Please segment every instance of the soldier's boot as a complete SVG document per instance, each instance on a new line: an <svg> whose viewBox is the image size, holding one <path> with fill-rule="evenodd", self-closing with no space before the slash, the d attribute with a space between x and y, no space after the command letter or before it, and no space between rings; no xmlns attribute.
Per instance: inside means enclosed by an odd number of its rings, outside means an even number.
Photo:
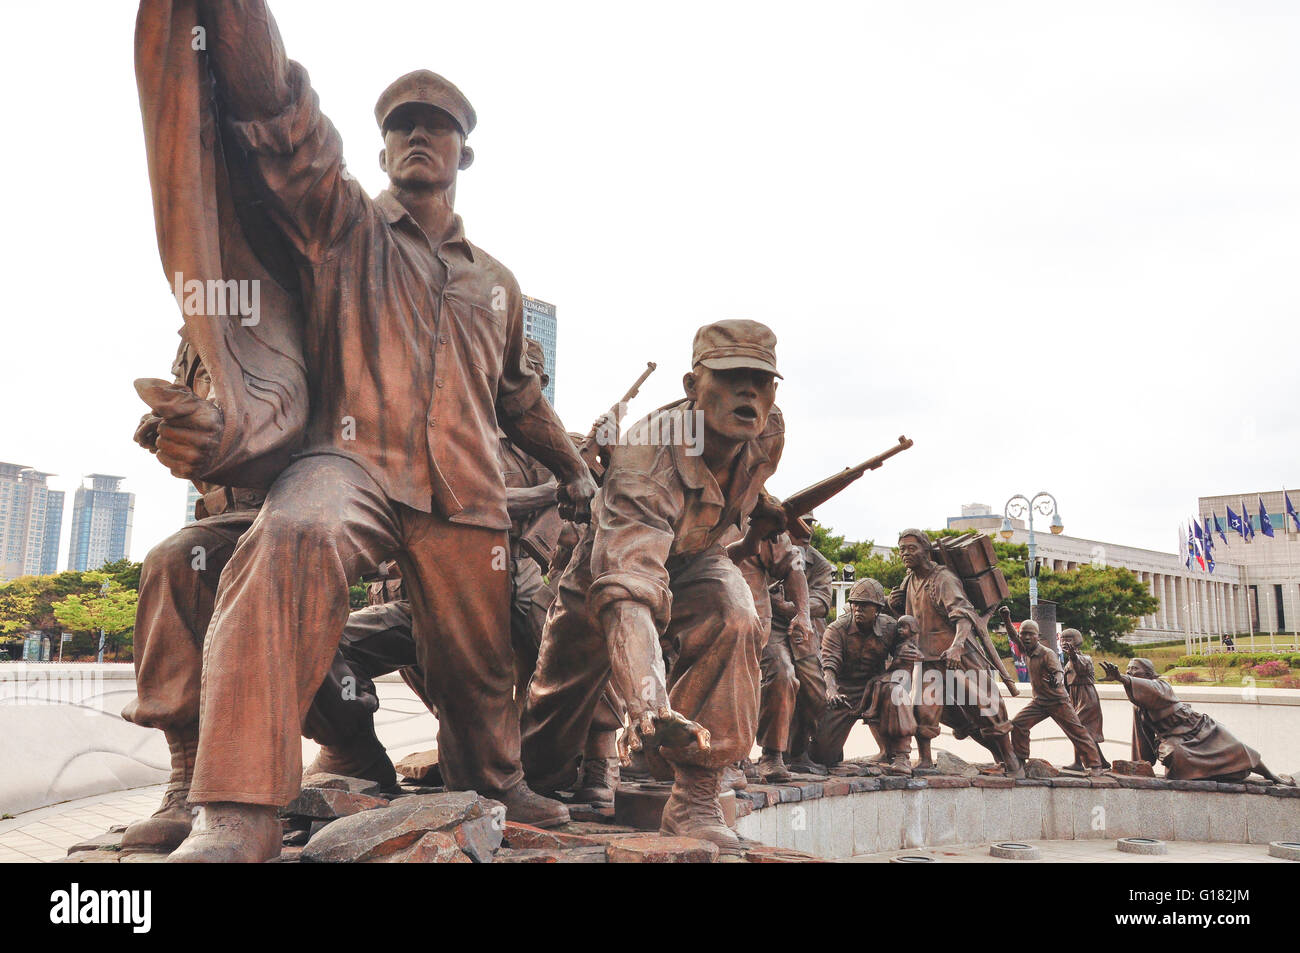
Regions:
<svg viewBox="0 0 1300 953"><path fill-rule="evenodd" d="M654 777L646 761L645 755L642 749L630 752L630 760L628 765L620 767L620 779L631 782L646 782L653 781Z"/></svg>
<svg viewBox="0 0 1300 953"><path fill-rule="evenodd" d="M726 824L719 799L722 770L686 764L674 764L675 778L671 793L662 813L660 834L697 838L712 842L724 851L737 852L740 847L739 839L733 830Z"/></svg>
<svg viewBox="0 0 1300 953"><path fill-rule="evenodd" d="M724 767L720 783L721 791L734 790L742 790L748 787L749 780L739 764L730 764Z"/></svg>
<svg viewBox="0 0 1300 953"><path fill-rule="evenodd" d="M304 772L304 778L314 774L333 774L374 781L386 792L396 788L398 783L394 764L371 726L365 731L359 733L343 742L332 745L322 745L317 756Z"/></svg>
<svg viewBox="0 0 1300 953"><path fill-rule="evenodd" d="M764 748L757 766L757 772L762 780L782 782L791 780L791 774L784 762L782 752Z"/></svg>
<svg viewBox="0 0 1300 953"><path fill-rule="evenodd" d="M172 852L192 833L193 813L187 802L198 747L197 727L189 730L164 733L170 750L171 762L171 773L160 807L152 816L129 825L123 833L121 844L122 850L148 852Z"/></svg>
<svg viewBox="0 0 1300 953"><path fill-rule="evenodd" d="M739 769L742 773L748 782L759 782L762 780L753 761L747 756L739 761Z"/></svg>
<svg viewBox="0 0 1300 953"><path fill-rule="evenodd" d="M494 795L494 799L502 803L506 808L506 819L513 822L526 824L542 828L556 827L569 822L570 816L567 807L560 801L544 797L534 792L522 779L509 791Z"/></svg>
<svg viewBox="0 0 1300 953"><path fill-rule="evenodd" d="M1005 768L1006 776L1016 779L1025 779L1025 770L1014 750L1009 734L1003 734L998 736L994 746L998 753L998 760Z"/></svg>
<svg viewBox="0 0 1300 953"><path fill-rule="evenodd" d="M222 802L213 802L201 806L196 816L192 833L166 860L170 863L261 863L280 857L283 829L275 806Z"/></svg>
<svg viewBox="0 0 1300 953"><path fill-rule="evenodd" d="M826 776L830 773L826 767L813 761L809 753L805 752L791 759L788 765L790 771L796 773Z"/></svg>
<svg viewBox="0 0 1300 953"><path fill-rule="evenodd" d="M585 757L582 764L582 773L580 782L574 793L574 801L599 807L613 807L619 776L619 764L616 758Z"/></svg>
<svg viewBox="0 0 1300 953"><path fill-rule="evenodd" d="M913 774L913 768L911 764L910 755L906 753L902 753L893 756L886 769L888 774L898 776L911 777Z"/></svg>
<svg viewBox="0 0 1300 953"><path fill-rule="evenodd" d="M934 768L934 764L931 752L931 738L923 737L918 735L916 738L918 755L917 768L930 769Z"/></svg>

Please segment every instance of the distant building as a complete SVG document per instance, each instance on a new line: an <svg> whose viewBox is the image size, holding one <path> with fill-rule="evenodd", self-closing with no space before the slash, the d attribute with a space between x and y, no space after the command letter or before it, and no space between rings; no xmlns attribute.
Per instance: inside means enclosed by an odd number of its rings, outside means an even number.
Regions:
<svg viewBox="0 0 1300 953"><path fill-rule="evenodd" d="M555 398L556 374L557 328L556 306L552 304L523 295L524 329L525 336L537 341L543 348L549 382L543 392L550 403L554 404Z"/></svg>
<svg viewBox="0 0 1300 953"><path fill-rule="evenodd" d="M48 488L46 481L50 475L18 464L0 463L0 583L25 575L46 574L56 571L65 493Z"/></svg>
<svg viewBox="0 0 1300 953"><path fill-rule="evenodd" d="M1069 571L1089 564L1118 566L1131 570L1161 603L1154 614L1140 618L1136 628L1124 641L1138 643L1182 637L1188 640L1241 634L1295 631L1300 614L1300 534L1284 520L1283 492L1270 492L1199 498L1197 513L1203 527L1213 512L1221 524L1228 542L1214 535L1215 572L1203 571L1195 560L1188 566L1185 552L1170 553L1051 533L1045 526L1035 532L1039 564L1055 571ZM978 530L996 537L1001 525L1001 516L990 526L987 512L966 512L974 507L989 511L985 505L962 506L963 516L947 518L948 528ZM1258 534L1250 545L1226 526L1226 505L1240 512L1243 500ZM1258 498L1263 500L1276 536L1270 539L1259 533ZM1023 521L1013 520L1012 544L1028 543L1028 531ZM1300 506L1300 491L1289 491L1293 502Z"/></svg>
<svg viewBox="0 0 1300 953"><path fill-rule="evenodd" d="M76 490L73 509L68 570L83 571L97 569L106 563L125 558L129 549L135 498L135 494L118 490L124 477L101 474L89 474L91 487L83 485Z"/></svg>
<svg viewBox="0 0 1300 953"><path fill-rule="evenodd" d="M1293 521L1286 515L1284 490L1279 489L1199 498L1197 514L1204 528L1207 518L1216 517L1227 542L1215 534L1214 556L1218 566L1230 565L1240 567L1252 629L1245 630L1259 633L1296 632L1300 625L1300 535ZM1246 518L1255 531L1254 539L1248 543L1227 525L1226 509L1230 506L1239 516L1244 507ZM1271 538L1264 535L1259 514L1261 501L1267 514L1274 534ZM1294 506L1300 507L1300 489L1285 490Z"/></svg>
<svg viewBox="0 0 1300 953"><path fill-rule="evenodd" d="M979 530L990 535L995 533L1000 529L1003 516L995 514L991 506L981 503L962 504L960 517L949 517L947 521L947 527L951 529ZM1015 529L1026 529L1024 520L1014 519L1012 523Z"/></svg>

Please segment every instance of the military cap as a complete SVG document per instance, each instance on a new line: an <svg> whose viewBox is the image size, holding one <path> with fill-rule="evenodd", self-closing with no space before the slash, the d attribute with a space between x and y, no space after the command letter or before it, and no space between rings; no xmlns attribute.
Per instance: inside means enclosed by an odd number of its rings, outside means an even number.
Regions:
<svg viewBox="0 0 1300 953"><path fill-rule="evenodd" d="M741 319L730 319L703 326L697 330L693 343L692 367L701 364L716 371L738 368L753 368L771 373L779 378L783 377L776 369L776 336L767 326L751 320Z"/></svg>
<svg viewBox="0 0 1300 953"><path fill-rule="evenodd" d="M1023 635L1030 631L1035 635L1040 635L1040 630L1036 621L1032 620L1026 620L1020 624L1019 634Z"/></svg>
<svg viewBox="0 0 1300 953"><path fill-rule="evenodd" d="M450 115L460 128L463 136L468 137L476 123L476 114L470 102L456 86L444 78L428 70L416 70L397 79L383 91L376 104L374 112L377 123L383 131L392 112L401 106L410 103L420 103L434 107Z"/></svg>
<svg viewBox="0 0 1300 953"><path fill-rule="evenodd" d="M848 602L875 604L882 609L887 608L885 592L882 584L873 578L865 578L856 582L851 588L847 598Z"/></svg>

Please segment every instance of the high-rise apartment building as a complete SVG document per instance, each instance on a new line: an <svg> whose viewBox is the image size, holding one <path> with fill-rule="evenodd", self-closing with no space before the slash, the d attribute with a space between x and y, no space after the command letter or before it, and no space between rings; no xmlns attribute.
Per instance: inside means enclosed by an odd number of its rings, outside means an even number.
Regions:
<svg viewBox="0 0 1300 953"><path fill-rule="evenodd" d="M56 571L56 567L65 493L48 488L46 481L50 475L18 464L0 463L0 583L25 575L44 574Z"/></svg>
<svg viewBox="0 0 1300 953"><path fill-rule="evenodd" d="M524 328L525 336L537 341L542 347L544 353L549 381L543 392L550 403L555 404L557 328L556 306L552 304L524 295L523 300Z"/></svg>
<svg viewBox="0 0 1300 953"><path fill-rule="evenodd" d="M135 494L119 490L123 477L101 474L88 474L92 486L81 485L75 492L72 520L68 569L82 571L97 569L106 563L125 558L129 549Z"/></svg>

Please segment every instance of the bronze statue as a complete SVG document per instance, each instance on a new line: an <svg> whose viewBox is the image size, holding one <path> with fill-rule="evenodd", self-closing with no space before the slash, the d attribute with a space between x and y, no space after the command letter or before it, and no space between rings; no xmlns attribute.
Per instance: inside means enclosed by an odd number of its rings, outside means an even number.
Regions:
<svg viewBox="0 0 1300 953"><path fill-rule="evenodd" d="M396 557L410 590L416 644L429 696L438 706L440 765L449 789L478 791L503 802L512 820L554 825L568 820L564 806L529 791L520 769L509 619L509 575L499 564L510 522L495 447L496 426L560 478L557 497L565 514L584 519L596 487L524 359L521 294L511 272L469 241L453 209L457 175L474 160L465 140L475 125L475 111L457 87L427 70L401 76L380 97L374 113L385 142L379 159L393 186L373 200L345 170L339 134L322 114L303 68L289 60L263 0L206 0L197 12L207 37L206 69L177 55L176 43L195 23L172 20L173 6L145 0L137 24L137 60L159 222L177 201L196 201L182 165L157 159L211 148L206 161L227 171L226 193L245 183L285 255L278 263L301 303L301 349L310 401L297 454L274 478L265 503L222 575L206 643L200 735L190 801L202 806L193 833L171 859L194 862L266 860L280 851L276 809L297 795L301 776L299 728L328 667L348 615L348 582ZM178 475L203 478L220 462L231 435L252 440L224 403L201 401L173 385L145 382L138 386L158 415L158 457ZM176 259L176 244L219 241L214 221L206 231L159 231L165 262ZM187 94L200 115L183 127L158 122L159 107ZM221 395L230 389L231 357L207 358L212 339L198 346ZM211 74L217 95L209 101L193 88ZM195 141L205 117L220 135ZM258 331L223 324L228 337Z"/></svg>
<svg viewBox="0 0 1300 953"><path fill-rule="evenodd" d="M795 663L810 688L796 694L794 715L791 725L787 764L792 772L812 774L828 774L828 768L814 759L811 751L812 735L826 708L825 680L820 661L822 638L833 601L832 568L825 556L812 545L811 534L815 519L810 515L790 522L788 530L791 540L803 554L803 567L808 593L808 609L813 628L813 663L803 670ZM774 591L772 632L789 633L789 620L793 614L788 611L783 592Z"/></svg>
<svg viewBox="0 0 1300 953"><path fill-rule="evenodd" d="M1080 762L1093 774L1101 774L1102 762L1099 748L1091 733L1080 721L1065 686L1062 664L1055 651L1040 641L1038 625L1033 619L1022 622L1018 635L1012 624L1010 609L1002 607L1001 614L1009 638L1017 647L1028 664L1033 697L1012 720L1012 740L1017 756L1023 761L1030 756L1030 728L1049 717L1060 727L1074 747L1076 763Z"/></svg>
<svg viewBox="0 0 1300 953"><path fill-rule="evenodd" d="M142 564L134 637L134 655L137 695L121 713L128 722L163 730L171 755L171 773L161 806L151 817L129 825L123 836L124 849L170 852L190 834L193 816L187 803L198 745L203 644L220 578L239 540L255 518L266 493L254 489L226 487L195 480L195 487L203 494L196 505L196 519L151 549ZM211 399L211 379L184 333L173 368L176 383L191 390L201 401ZM135 441L155 453L160 417L148 412L137 427Z"/></svg>
<svg viewBox="0 0 1300 953"><path fill-rule="evenodd" d="M813 757L832 768L843 759L843 746L859 717L867 722L880 748L880 760L888 761L890 773L909 776L913 773L910 761L911 739L917 729L910 694L912 664L922 658L915 645L916 620L906 615L896 622L886 611L886 594L877 580L868 578L856 581L848 596L849 609L828 626L822 640L821 659L825 675L827 705L816 730L813 742Z"/></svg>
<svg viewBox="0 0 1300 953"><path fill-rule="evenodd" d="M628 708L629 724L620 743L623 754L654 747L672 768L675 782L661 821L662 833L703 838L733 850L739 842L725 822L718 797L723 768L747 754L754 739L759 695L759 657L763 636L753 594L722 541L749 516L747 539L736 547L747 552L784 529L784 511L759 497L764 483L778 465L784 442L784 420L774 404L776 386L775 337L767 327L752 321L730 320L704 326L695 334L690 371L682 378L687 399L660 409L635 424L626 445L616 447L593 509L593 520L580 539L560 579L523 713L523 758L531 784L551 791L572 774L604 683L611 678ZM650 441L652 435L679 434L682 420L699 421L703 438L695 448L680 439Z"/></svg>
<svg viewBox="0 0 1300 953"><path fill-rule="evenodd" d="M906 529L899 535L899 550L907 571L903 584L889 595L893 612L915 616L919 624L918 648L922 657L921 700L916 706L919 767L932 769L931 740L938 735L940 722L950 727L957 738L974 737L996 757L1008 774L1021 777L1023 770L1008 736L1012 727L996 683L997 664L982 641L984 620L975 609L954 572L932 561L930 540L922 529Z"/></svg>
<svg viewBox="0 0 1300 953"><path fill-rule="evenodd" d="M1081 723L1086 727L1096 743L1103 768L1109 768L1110 764L1100 748L1104 740L1101 704L1095 685L1096 679L1095 668L1091 657L1081 652L1083 638L1078 629L1068 628L1062 631L1059 637L1062 650L1065 656L1064 667L1065 686ZM1082 765L1077 760L1067 767L1073 770L1081 769Z"/></svg>
<svg viewBox="0 0 1300 953"><path fill-rule="evenodd" d="M820 703L824 704L824 685L817 656L818 646L810 615L808 590L802 551L793 544L788 534L784 532L775 542L761 541L753 554L742 559L739 564L753 592L761 626L767 633L760 660L760 701L757 738L762 754L756 770L761 779L784 782L792 777L783 757L789 748L799 695L816 692Z"/></svg>
<svg viewBox="0 0 1300 953"><path fill-rule="evenodd" d="M1154 764L1158 759L1165 767L1166 777L1175 780L1197 780L1242 781L1255 772L1276 784L1295 785L1294 779L1276 775L1264 765L1258 752L1237 740L1226 728L1207 715L1197 712L1179 700L1168 682L1158 677L1150 660L1136 657L1129 662L1125 673L1121 674L1117 666L1107 661L1102 662L1106 679L1120 682L1134 707L1132 758Z"/></svg>

